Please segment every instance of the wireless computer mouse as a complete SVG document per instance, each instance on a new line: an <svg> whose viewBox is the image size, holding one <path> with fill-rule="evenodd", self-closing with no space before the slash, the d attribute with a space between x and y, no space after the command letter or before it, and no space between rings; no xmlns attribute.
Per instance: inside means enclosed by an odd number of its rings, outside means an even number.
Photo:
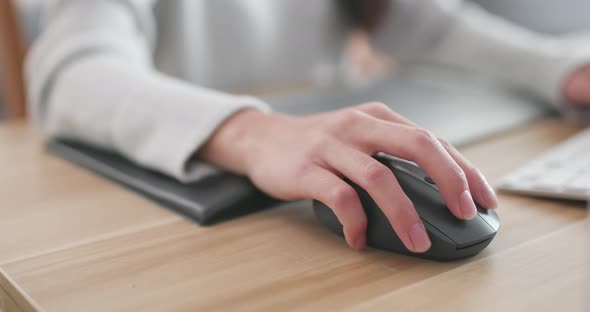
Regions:
<svg viewBox="0 0 590 312"><path fill-rule="evenodd" d="M455 217L447 208L437 187L429 176L413 163L386 155L379 155L374 157L393 171L402 188L413 203L424 224L432 243L431 248L425 253L414 253L408 250L397 236L389 222L381 210L364 190L347 180L358 192L368 219L367 236L367 245L375 248L434 260L445 261L458 259L475 255L484 249L494 238L500 225L498 215L492 210L484 209L477 205L478 215L471 220L462 220ZM320 222L334 232L343 236L343 227L331 209L319 201L314 201L314 208L315 213Z"/></svg>

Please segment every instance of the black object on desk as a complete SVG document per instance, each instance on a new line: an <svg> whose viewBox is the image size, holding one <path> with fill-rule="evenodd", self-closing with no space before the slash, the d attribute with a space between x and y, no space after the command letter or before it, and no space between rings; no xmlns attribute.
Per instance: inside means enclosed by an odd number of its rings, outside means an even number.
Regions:
<svg viewBox="0 0 590 312"><path fill-rule="evenodd" d="M76 143L61 141L53 141L48 144L48 150L52 153L109 179L173 211L181 214L195 221L201 225L211 225L275 206L281 202L268 196L259 190L246 179L226 172L221 172L193 183L183 183L164 175L138 166L118 155Z"/></svg>
<svg viewBox="0 0 590 312"><path fill-rule="evenodd" d="M476 255L489 245L495 236L500 226L499 218L495 211L482 208L476 205L478 211L476 216L470 220L460 220L452 214L444 201L436 184L423 170L414 164L391 156L379 155L375 158L391 170L402 188L414 205L432 242L431 248L423 253L414 253L406 248L394 230L385 215L368 193L357 185L348 181L357 191L366 214L368 223L366 236L368 245L380 249L433 260L446 261L459 259ZM320 222L337 234L343 236L343 227L332 210L317 200L314 204L314 210Z"/></svg>

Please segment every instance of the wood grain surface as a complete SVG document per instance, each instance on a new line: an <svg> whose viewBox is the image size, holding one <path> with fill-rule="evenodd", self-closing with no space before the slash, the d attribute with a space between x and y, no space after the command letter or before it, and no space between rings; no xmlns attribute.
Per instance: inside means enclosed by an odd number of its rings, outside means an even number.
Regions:
<svg viewBox="0 0 590 312"><path fill-rule="evenodd" d="M36 135L22 122L0 126L0 161L5 164L0 172L0 189L2 201L0 208L0 284L14 311L212 311L216 310L269 311L285 310L318 311L348 309L355 311L389 310L402 311L574 311L582 309L588 265L588 231L585 204L577 202L544 200L501 194L499 213L502 221L500 232L490 246L476 257L455 262L439 263L370 249L360 252L350 250L342 239L332 234L318 224L308 202L295 203L211 227L200 227L102 179L45 153ZM554 120L545 120L460 149L494 182L500 177L577 132L579 128Z"/></svg>

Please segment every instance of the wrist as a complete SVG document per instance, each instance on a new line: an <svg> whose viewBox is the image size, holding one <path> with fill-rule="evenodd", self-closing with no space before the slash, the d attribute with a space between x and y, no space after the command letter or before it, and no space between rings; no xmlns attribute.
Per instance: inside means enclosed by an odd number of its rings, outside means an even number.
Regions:
<svg viewBox="0 0 590 312"><path fill-rule="evenodd" d="M202 160L240 175L248 175L250 160L257 149L255 146L259 140L256 129L264 128L269 122L271 118L271 114L254 109L245 109L234 114L222 123L198 152L197 157Z"/></svg>

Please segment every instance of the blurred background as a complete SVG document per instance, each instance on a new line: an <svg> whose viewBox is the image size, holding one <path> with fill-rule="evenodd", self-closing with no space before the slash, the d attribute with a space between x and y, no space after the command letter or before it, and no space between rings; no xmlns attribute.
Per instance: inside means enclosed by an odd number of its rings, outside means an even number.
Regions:
<svg viewBox="0 0 590 312"><path fill-rule="evenodd" d="M570 33L582 30L590 30L590 19L588 17L590 10L590 1L586 0L563 0L559 1L551 0L470 0L481 5L493 13L503 17L511 21L539 32L554 34L561 34ZM13 0L18 7L23 30L27 41L30 42L35 38L39 30L39 24L40 6L45 0ZM4 115L4 99L3 84L0 84L0 120ZM0 74L2 69L0 66Z"/></svg>

